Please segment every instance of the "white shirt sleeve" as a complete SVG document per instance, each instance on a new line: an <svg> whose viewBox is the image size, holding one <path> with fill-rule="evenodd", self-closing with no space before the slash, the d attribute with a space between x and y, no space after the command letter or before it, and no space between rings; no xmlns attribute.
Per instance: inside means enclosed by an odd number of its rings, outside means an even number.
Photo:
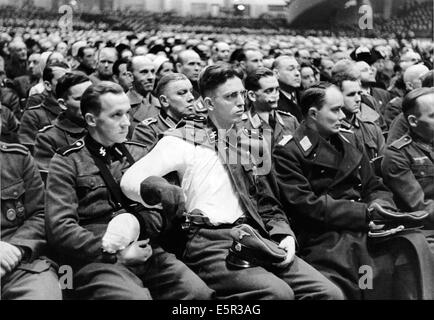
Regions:
<svg viewBox="0 0 434 320"><path fill-rule="evenodd" d="M138 161L126 171L121 180L120 186L125 195L132 200L146 205L140 194L140 185L145 179L151 176L159 176L161 177L173 171L177 171L179 173L183 173L188 162L187 158L193 155L194 151L194 145L176 137L170 136L163 137L149 153Z"/></svg>

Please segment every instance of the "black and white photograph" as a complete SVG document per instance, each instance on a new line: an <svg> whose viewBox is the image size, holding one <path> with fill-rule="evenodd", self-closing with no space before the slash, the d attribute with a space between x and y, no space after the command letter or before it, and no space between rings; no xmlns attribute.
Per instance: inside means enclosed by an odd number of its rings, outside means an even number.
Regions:
<svg viewBox="0 0 434 320"><path fill-rule="evenodd" d="M369 301L434 300L434 83L433 0L0 0L0 161L1 179L0 300L53 300L62 301L107 300L146 300L143 305L157 319L264 319L294 306L271 301L324 300Z"/></svg>

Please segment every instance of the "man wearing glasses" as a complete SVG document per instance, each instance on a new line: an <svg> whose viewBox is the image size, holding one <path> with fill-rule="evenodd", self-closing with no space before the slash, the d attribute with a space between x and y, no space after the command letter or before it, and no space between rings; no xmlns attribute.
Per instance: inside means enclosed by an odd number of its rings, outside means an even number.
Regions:
<svg viewBox="0 0 434 320"><path fill-rule="evenodd" d="M260 139L241 126L246 93L240 77L229 65L222 64L208 67L200 77L199 85L208 113L208 122L192 121L179 129L169 130L153 149L126 172L121 182L121 188L130 199L152 206L154 198L159 198L167 215L179 214L187 210L190 221L188 239L183 256L183 261L204 280L209 287L215 290L218 298L245 299L342 299L342 294L338 288L313 268L295 255L296 242L286 216L274 194L276 186L268 159L259 159L253 147ZM227 265L226 258L233 242L231 235L232 228L241 224L246 224L254 228L266 238L275 241L286 253L285 260L271 267L253 266L246 268L237 268ZM181 182L181 188L163 182L161 177L172 171L177 172ZM247 150L243 145L246 137L251 147ZM248 157L248 161L239 161L239 156Z"/></svg>

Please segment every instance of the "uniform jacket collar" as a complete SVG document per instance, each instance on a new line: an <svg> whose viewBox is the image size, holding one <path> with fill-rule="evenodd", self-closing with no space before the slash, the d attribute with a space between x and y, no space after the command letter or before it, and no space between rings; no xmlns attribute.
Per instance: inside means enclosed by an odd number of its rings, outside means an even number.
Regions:
<svg viewBox="0 0 434 320"><path fill-rule="evenodd" d="M54 122L54 125L60 129L69 133L74 134L79 134L84 132L85 130L85 122L83 118L81 122L81 124L75 122L66 117L65 113L63 112L59 114L59 115Z"/></svg>
<svg viewBox="0 0 434 320"><path fill-rule="evenodd" d="M61 113L63 111L57 101L52 95L48 94L44 100L41 105L42 107L43 108L52 113L57 115Z"/></svg>
<svg viewBox="0 0 434 320"><path fill-rule="evenodd" d="M340 133L337 136L343 147L343 157L338 153L332 145L322 138L316 130L310 127L304 121L294 134L294 141L305 157L310 157L312 161L315 165L323 166L335 169L337 172L335 179L332 185L335 185L344 179L355 169L359 166L362 158L362 153L352 144L350 140Z"/></svg>
<svg viewBox="0 0 434 320"><path fill-rule="evenodd" d="M169 116L168 116L166 112L162 109L159 114L158 116L160 120L163 124L167 126L167 128L176 128L177 122Z"/></svg>
<svg viewBox="0 0 434 320"><path fill-rule="evenodd" d="M113 160L121 160L124 156L121 150L120 145L122 144L114 144L113 146L107 147L104 146L92 138L88 132L84 138L85 144L88 150L94 155L102 159L104 162L109 163Z"/></svg>

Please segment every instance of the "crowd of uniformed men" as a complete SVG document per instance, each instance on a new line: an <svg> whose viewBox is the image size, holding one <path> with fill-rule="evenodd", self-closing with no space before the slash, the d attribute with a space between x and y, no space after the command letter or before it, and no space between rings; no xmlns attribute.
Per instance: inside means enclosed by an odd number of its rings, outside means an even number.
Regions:
<svg viewBox="0 0 434 320"><path fill-rule="evenodd" d="M341 46L321 46L321 41L293 43L292 48L270 50L265 42L249 41L238 47L217 38L203 43L151 41L139 43L133 37L119 44L59 41L44 53L17 36L9 39L0 56L1 140L1 213L0 270L2 299L407 299L434 299L434 97L432 61L417 52L419 46L378 44L355 46L353 41ZM254 263L247 268L231 266L226 260L233 243L232 228L245 223L286 252L285 260L274 264ZM63 264L73 269L73 288L60 290L57 270ZM371 269L373 286L360 286L361 266ZM136 236L121 245L137 224L114 220L132 214L139 227Z"/></svg>

